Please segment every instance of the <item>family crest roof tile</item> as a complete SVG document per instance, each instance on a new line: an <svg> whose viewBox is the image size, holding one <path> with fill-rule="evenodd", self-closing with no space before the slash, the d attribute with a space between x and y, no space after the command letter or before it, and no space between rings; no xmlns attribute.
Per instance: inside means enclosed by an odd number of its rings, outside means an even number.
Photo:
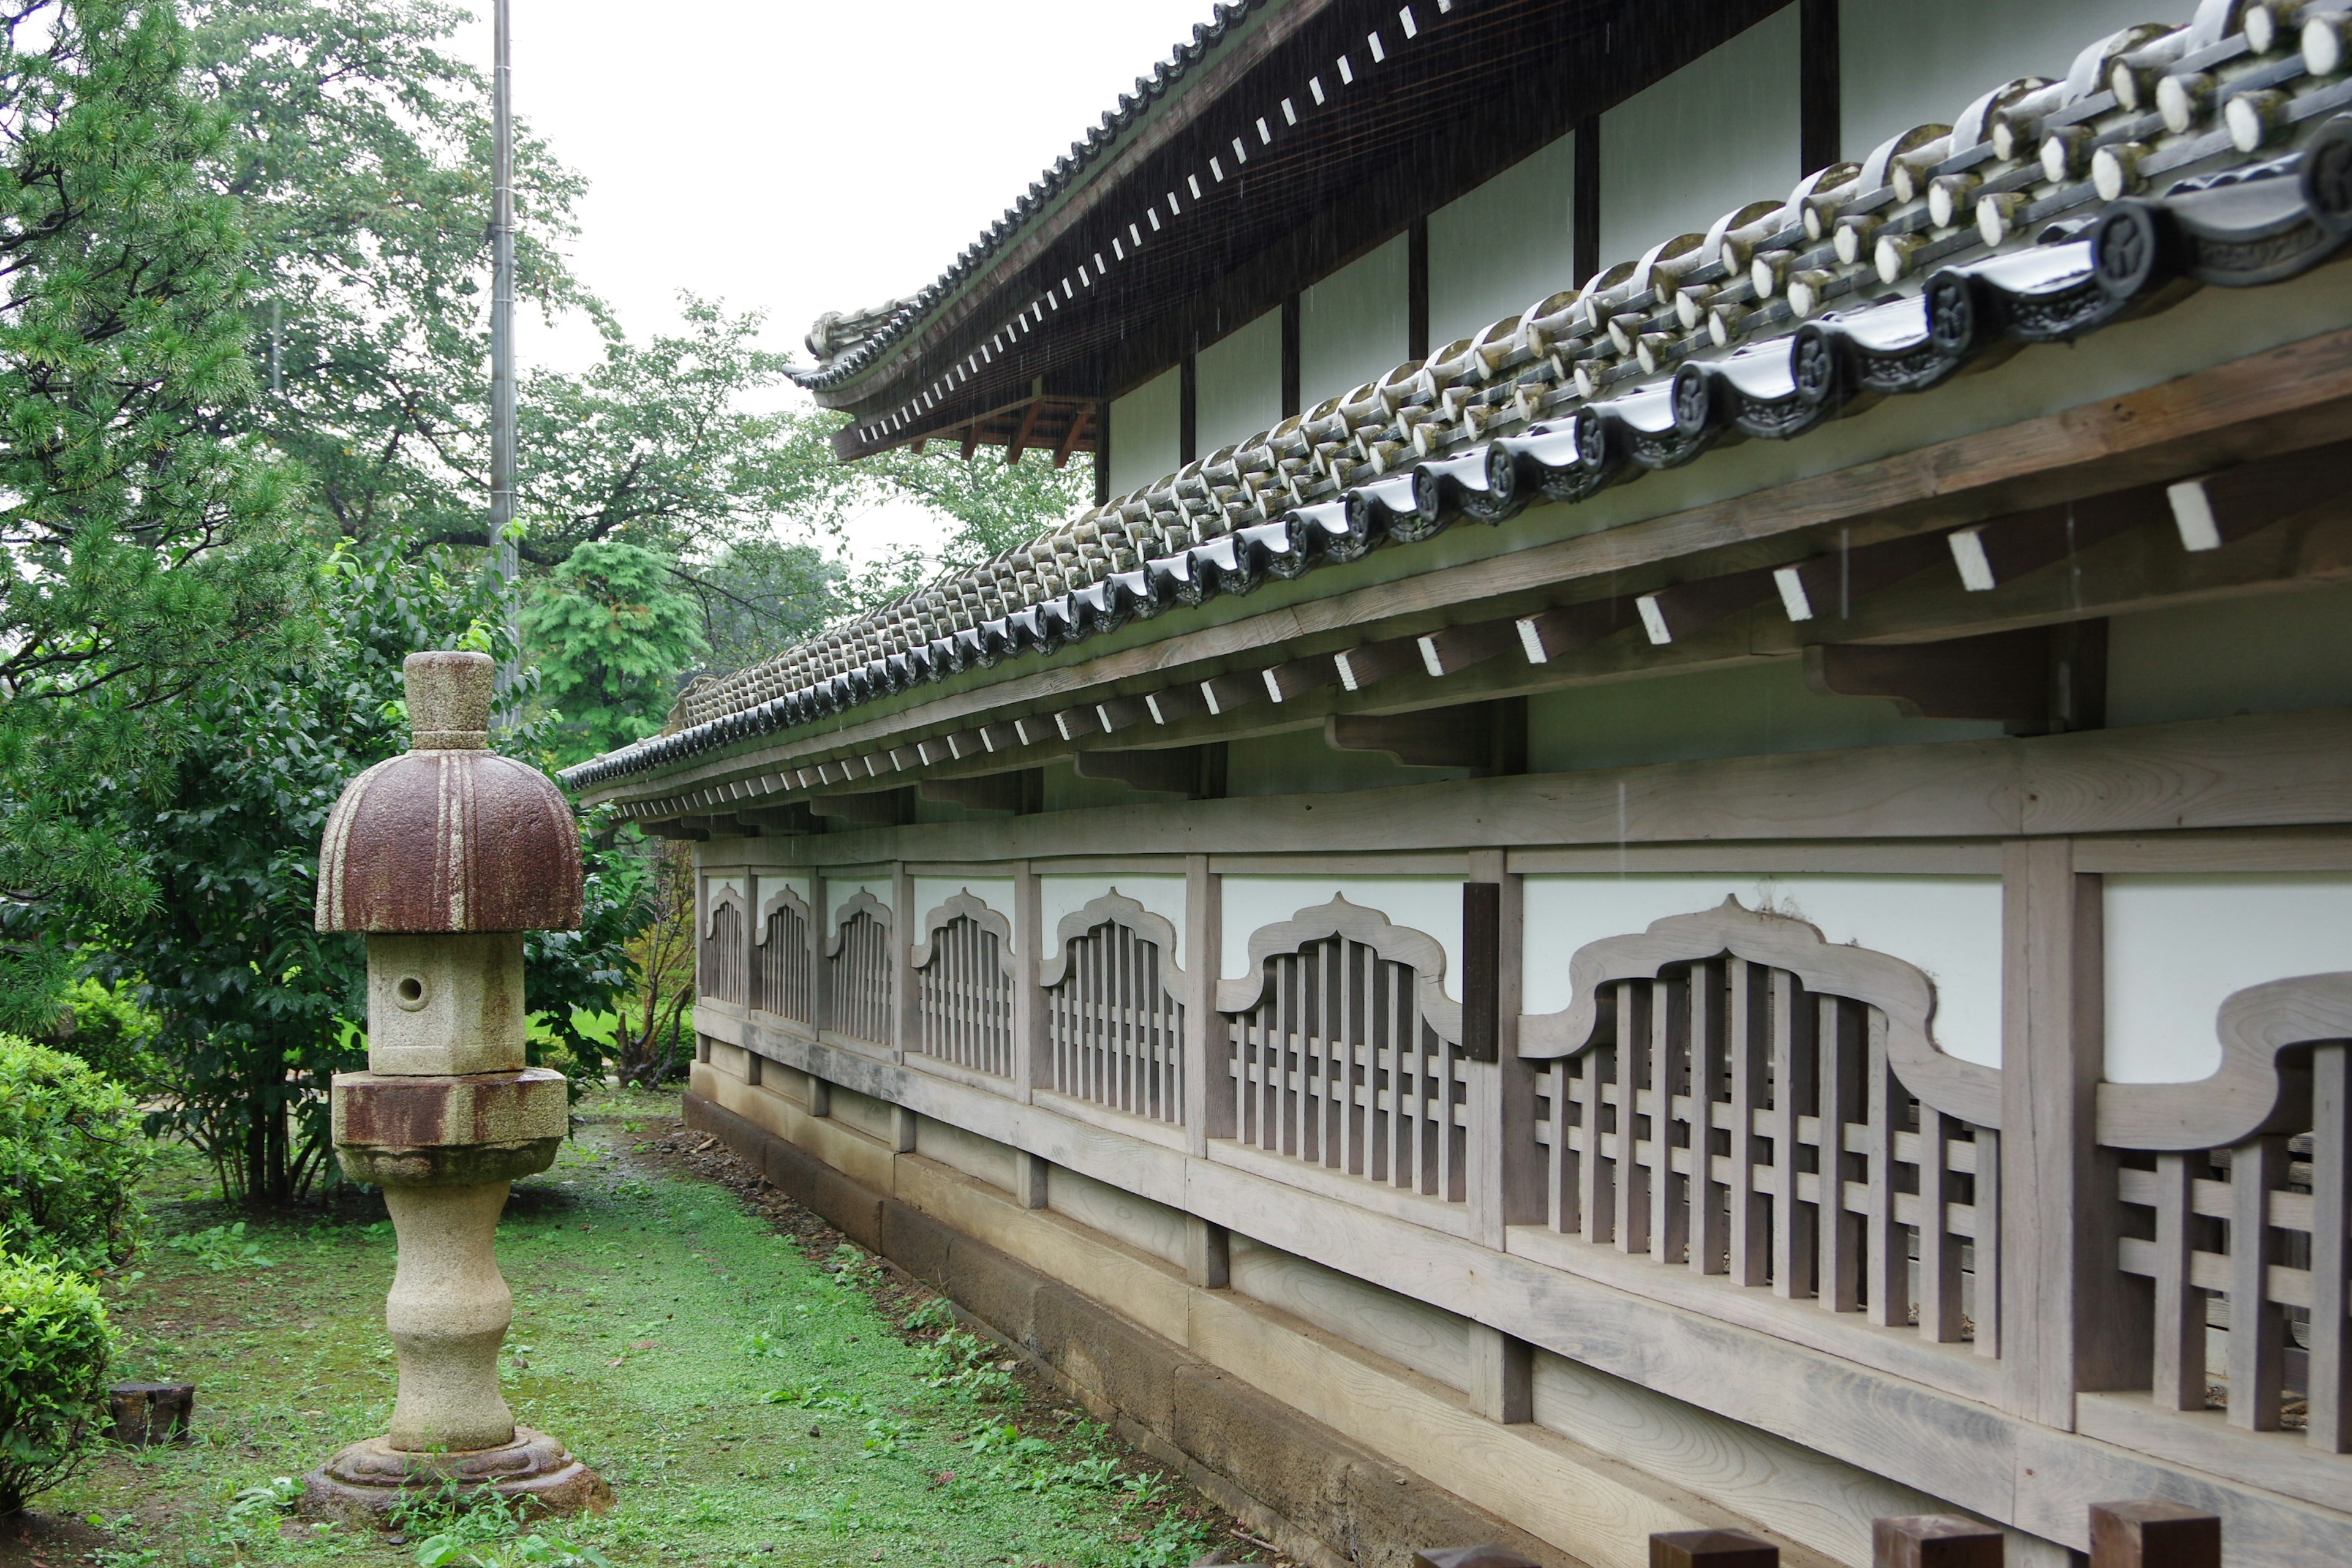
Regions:
<svg viewBox="0 0 2352 1568"><path fill-rule="evenodd" d="M2311 63L2347 64L2340 17L2320 13L2290 30L2284 9L2205 0L2185 27L2129 27L2083 48L2062 79L2022 78L1980 93L1953 119L1892 137L1864 160L1810 174L1787 196L1751 202L1456 342L1102 506L990 563L923 586L869 616L751 669L696 682L679 698L669 732L569 770L566 784L587 788L1023 653L1044 653L1139 620L1432 536L1460 521L1498 524L1535 500L1576 502L1644 472L1687 464L1727 440L1793 438L1874 398L1927 392L1987 353L2066 339L2174 301L2193 286L2275 283L2340 253L2352 226L2352 82Z"/></svg>

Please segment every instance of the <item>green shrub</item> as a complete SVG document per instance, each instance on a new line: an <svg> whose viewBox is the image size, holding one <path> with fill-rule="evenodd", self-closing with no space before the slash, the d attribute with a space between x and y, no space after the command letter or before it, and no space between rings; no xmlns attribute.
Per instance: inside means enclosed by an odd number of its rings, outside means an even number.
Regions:
<svg viewBox="0 0 2352 1568"><path fill-rule="evenodd" d="M48 1263L0 1258L0 1518L19 1510L28 1498L66 1479L90 1443L105 1393L111 1334L99 1293L85 1279Z"/></svg>
<svg viewBox="0 0 2352 1568"><path fill-rule="evenodd" d="M161 1020L138 1004L130 985L110 985L93 977L85 977L63 994L59 1016L37 1041L78 1058L136 1093L156 1087L163 1077L163 1064L153 1049Z"/></svg>
<svg viewBox="0 0 2352 1568"><path fill-rule="evenodd" d="M133 1249L140 1218L133 1192L151 1158L151 1146L141 1130L138 1110L127 1091L73 1057L0 1035L0 1251L95 1272L123 1262Z"/></svg>

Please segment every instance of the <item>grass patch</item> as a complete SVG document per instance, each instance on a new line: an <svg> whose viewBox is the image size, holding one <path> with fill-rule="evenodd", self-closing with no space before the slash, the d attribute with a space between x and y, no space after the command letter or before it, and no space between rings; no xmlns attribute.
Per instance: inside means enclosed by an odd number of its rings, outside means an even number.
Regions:
<svg viewBox="0 0 2352 1568"><path fill-rule="evenodd" d="M112 1306L126 1343L121 1376L189 1379L198 1384L196 1440L187 1447L113 1453L40 1503L45 1513L84 1521L97 1568L214 1568L344 1558L454 1568L656 1563L1068 1564L1073 1568L1156 1568L1188 1563L1227 1535L1225 1520L1186 1487L1120 1449L1098 1426L1047 1393L994 1343L957 1331L947 1307L801 1215L794 1235L727 1189L656 1156L677 1143L673 1097L606 1090L581 1108L592 1116L550 1172L518 1184L500 1234L500 1258L516 1302L501 1376L519 1421L556 1435L613 1483L619 1504L605 1519L533 1522L418 1516L399 1539L295 1520L292 1480L341 1447L385 1429L394 1392L394 1353L381 1320L395 1244L379 1202L281 1219L229 1214L202 1196L203 1167L181 1154L164 1161L151 1198L161 1235ZM0 1560L62 1562L68 1553L0 1547Z"/></svg>

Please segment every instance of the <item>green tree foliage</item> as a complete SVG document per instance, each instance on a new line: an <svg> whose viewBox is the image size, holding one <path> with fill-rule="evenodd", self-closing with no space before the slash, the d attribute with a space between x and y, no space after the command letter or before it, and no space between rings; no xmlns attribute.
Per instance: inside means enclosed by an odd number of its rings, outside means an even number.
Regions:
<svg viewBox="0 0 2352 1568"><path fill-rule="evenodd" d="M679 677L705 649L699 605L675 583L670 561L651 550L623 542L581 543L552 573L524 613L524 630L541 679L542 695L557 720L557 754L567 764L657 731Z"/></svg>
<svg viewBox="0 0 2352 1568"><path fill-rule="evenodd" d="M100 1270L123 1263L134 1249L139 1226L134 1188L149 1163L151 1148L140 1134L140 1114L127 1091L78 1058L10 1037L0 1036L0 1253L49 1261L79 1270Z"/></svg>
<svg viewBox="0 0 2352 1568"><path fill-rule="evenodd" d="M199 683L285 656L299 639L305 541L288 526L288 476L257 446L225 430L224 417L251 393L242 310L247 288L239 205L197 178L196 166L223 144L221 119L183 90L181 26L171 5L116 0L20 1L0 12L0 887L9 913L0 931L0 1016L31 1028L46 1024L68 957L54 939L59 906L80 903L127 913L151 904L156 889L95 797L113 773L171 753L184 698Z"/></svg>
<svg viewBox="0 0 2352 1568"><path fill-rule="evenodd" d="M831 617L841 599L847 574L843 565L809 543L753 538L729 546L709 563L678 574L682 583L700 601L709 668L724 670L740 669L780 654L810 637Z"/></svg>
<svg viewBox="0 0 2352 1568"><path fill-rule="evenodd" d="M31 1497L66 1479L94 1446L94 1423L104 1399L112 1334L98 1291L86 1279L47 1262L0 1256L0 1519L17 1513Z"/></svg>
<svg viewBox="0 0 2352 1568"><path fill-rule="evenodd" d="M174 1096L156 1119L211 1158L228 1194L280 1202L303 1193L327 1171L327 1091L331 1073L364 1065L364 947L361 937L313 930L318 849L326 817L345 784L366 766L405 748L401 661L415 648L468 647L506 655L499 586L475 553L385 542L338 550L323 575L323 632L298 662L200 690L187 705L197 733L174 777L173 797L137 826L136 845L157 864L163 895L141 914L87 932L162 1021L157 1050L173 1064ZM526 944L526 999L573 1058L594 1061L598 1047L572 1027L572 1005L603 1009L630 978L624 942L642 921L643 874L630 862L591 848L587 929L537 936ZM503 743L536 753L538 736L508 732Z"/></svg>
<svg viewBox="0 0 2352 1568"><path fill-rule="evenodd" d="M204 163L215 186L247 212L259 281L247 308L268 387L249 414L251 426L300 461L311 477L310 498L346 538L397 532L422 542L480 540L487 509L490 170L489 91L481 72L446 48L460 12L433 0L188 0L197 84L232 130ZM551 311L592 308L555 247L572 234L572 210L584 184L524 128L516 147L518 295Z"/></svg>

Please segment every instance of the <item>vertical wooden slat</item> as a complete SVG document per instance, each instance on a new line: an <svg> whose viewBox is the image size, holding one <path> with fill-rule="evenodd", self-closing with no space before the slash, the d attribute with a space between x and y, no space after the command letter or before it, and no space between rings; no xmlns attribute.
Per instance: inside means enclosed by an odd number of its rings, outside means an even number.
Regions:
<svg viewBox="0 0 2352 1568"><path fill-rule="evenodd" d="M1799 1121L1808 1101L1801 1090L1811 1079L1812 1009L1794 974L1776 970L1770 974L1771 1057L1775 1111L1774 1176L1773 1289L1776 1295L1793 1300L1812 1297L1815 1265L1813 1206L1803 1202L1800 1194Z"/></svg>
<svg viewBox="0 0 2352 1568"><path fill-rule="evenodd" d="M2347 1315L2352 1315L2347 1234L2352 1227L2352 1045L2335 1043L2316 1047L2314 1062L2313 1228L2311 1253L2311 1335L2307 1364L2308 1445L2332 1454L2352 1452L2352 1346L2347 1346Z"/></svg>
<svg viewBox="0 0 2352 1568"><path fill-rule="evenodd" d="M1859 1005L1837 997L1819 997L1818 1062L1819 1078L1819 1297L1823 1306L1833 1311L1853 1311L1859 1306L1861 1218L1847 1210L1844 1190L1849 1166L1849 1128L1861 1108L1855 1103L1856 1059L1867 1049L1858 1037Z"/></svg>
<svg viewBox="0 0 2352 1568"><path fill-rule="evenodd" d="M2287 1158L2286 1139L2274 1135L2257 1138L2233 1150L2231 1175L2231 1215L2230 1223L2230 1325L2228 1332L2228 1415L2231 1426L2255 1432L2279 1429L2284 1383L2284 1321L2282 1309L2267 1298L2272 1193L2283 1182Z"/></svg>
<svg viewBox="0 0 2352 1568"><path fill-rule="evenodd" d="M2192 1411L2204 1409L2207 1382L2205 1337L2207 1331L2204 1298L2192 1283L2196 1219L2192 1213L2193 1173L2189 1155L2165 1152L2157 1157L2152 1400L2161 1408Z"/></svg>
<svg viewBox="0 0 2352 1568"><path fill-rule="evenodd" d="M1235 1137L1239 1119L1242 1085L1231 1077L1234 1036L1234 1024L1216 1009L1216 985L1221 966L1222 931L1219 892L1205 855L1187 856L1183 952L1185 981L1181 1081L1186 1090L1183 1117L1189 1152L1204 1155L1209 1139Z"/></svg>
<svg viewBox="0 0 2352 1568"><path fill-rule="evenodd" d="M1904 1326L1910 1319L1910 1263L1906 1234L1895 1215L1895 1144L1907 1097L1895 1079L1887 1060L1887 1019L1877 1008L1866 1008L1866 1116L1868 1121L1866 1180L1869 1207L1864 1241L1864 1297L1870 1321L1880 1326Z"/></svg>
<svg viewBox="0 0 2352 1568"><path fill-rule="evenodd" d="M1923 1104L1919 1110L1920 1161L1918 1165L1919 1218L1917 1239L1919 1271L1917 1296L1919 1332L1931 1342L1954 1343L1962 1338L1960 1242L1948 1225L1955 1186L1951 1166L1957 1121Z"/></svg>
<svg viewBox="0 0 2352 1568"><path fill-rule="evenodd" d="M1639 1091L1649 1077L1652 986L1649 982L1629 981L1618 984L1617 1153L1614 1173L1616 1211L1613 1241L1620 1252L1638 1253L1649 1250L1647 1189L1639 1147Z"/></svg>
<svg viewBox="0 0 2352 1568"><path fill-rule="evenodd" d="M1975 1198L1975 1235L1970 1245L1973 1276L1972 1350L1980 1357L2000 1358L2003 1348L2004 1277L2004 1172L2001 1134L1980 1127L1975 1131L1976 1169L1972 1178Z"/></svg>
<svg viewBox="0 0 2352 1568"><path fill-rule="evenodd" d="M1727 964L1727 1021L1730 1088L1727 1126L1732 1182L1727 1194L1731 1279L1741 1286L1762 1287L1770 1281L1771 1248L1769 1196L1762 1181L1760 1143L1755 1130L1755 1117L1764 1102L1769 1073L1770 1026L1769 968L1734 958Z"/></svg>
<svg viewBox="0 0 2352 1568"><path fill-rule="evenodd" d="M1673 1109L1679 1056L1686 1038L1689 984L1685 977L1660 978L1652 983L1652 1019L1648 1082L1654 1108L1651 1122L1649 1231L1653 1256L1662 1263L1679 1262L1687 1242L1687 1210L1672 1166L1677 1121Z"/></svg>
<svg viewBox="0 0 2352 1568"><path fill-rule="evenodd" d="M1721 1194L1713 1172L1717 1128L1728 1124L1736 1107L1717 1098L1727 1088L1726 1021L1727 976L1722 960L1694 965L1690 975L1687 1035L1692 1114L1690 1120L1691 1172L1688 1189L1691 1210L1688 1264L1695 1271L1711 1275L1727 1271L1731 1216L1727 1192Z"/></svg>

